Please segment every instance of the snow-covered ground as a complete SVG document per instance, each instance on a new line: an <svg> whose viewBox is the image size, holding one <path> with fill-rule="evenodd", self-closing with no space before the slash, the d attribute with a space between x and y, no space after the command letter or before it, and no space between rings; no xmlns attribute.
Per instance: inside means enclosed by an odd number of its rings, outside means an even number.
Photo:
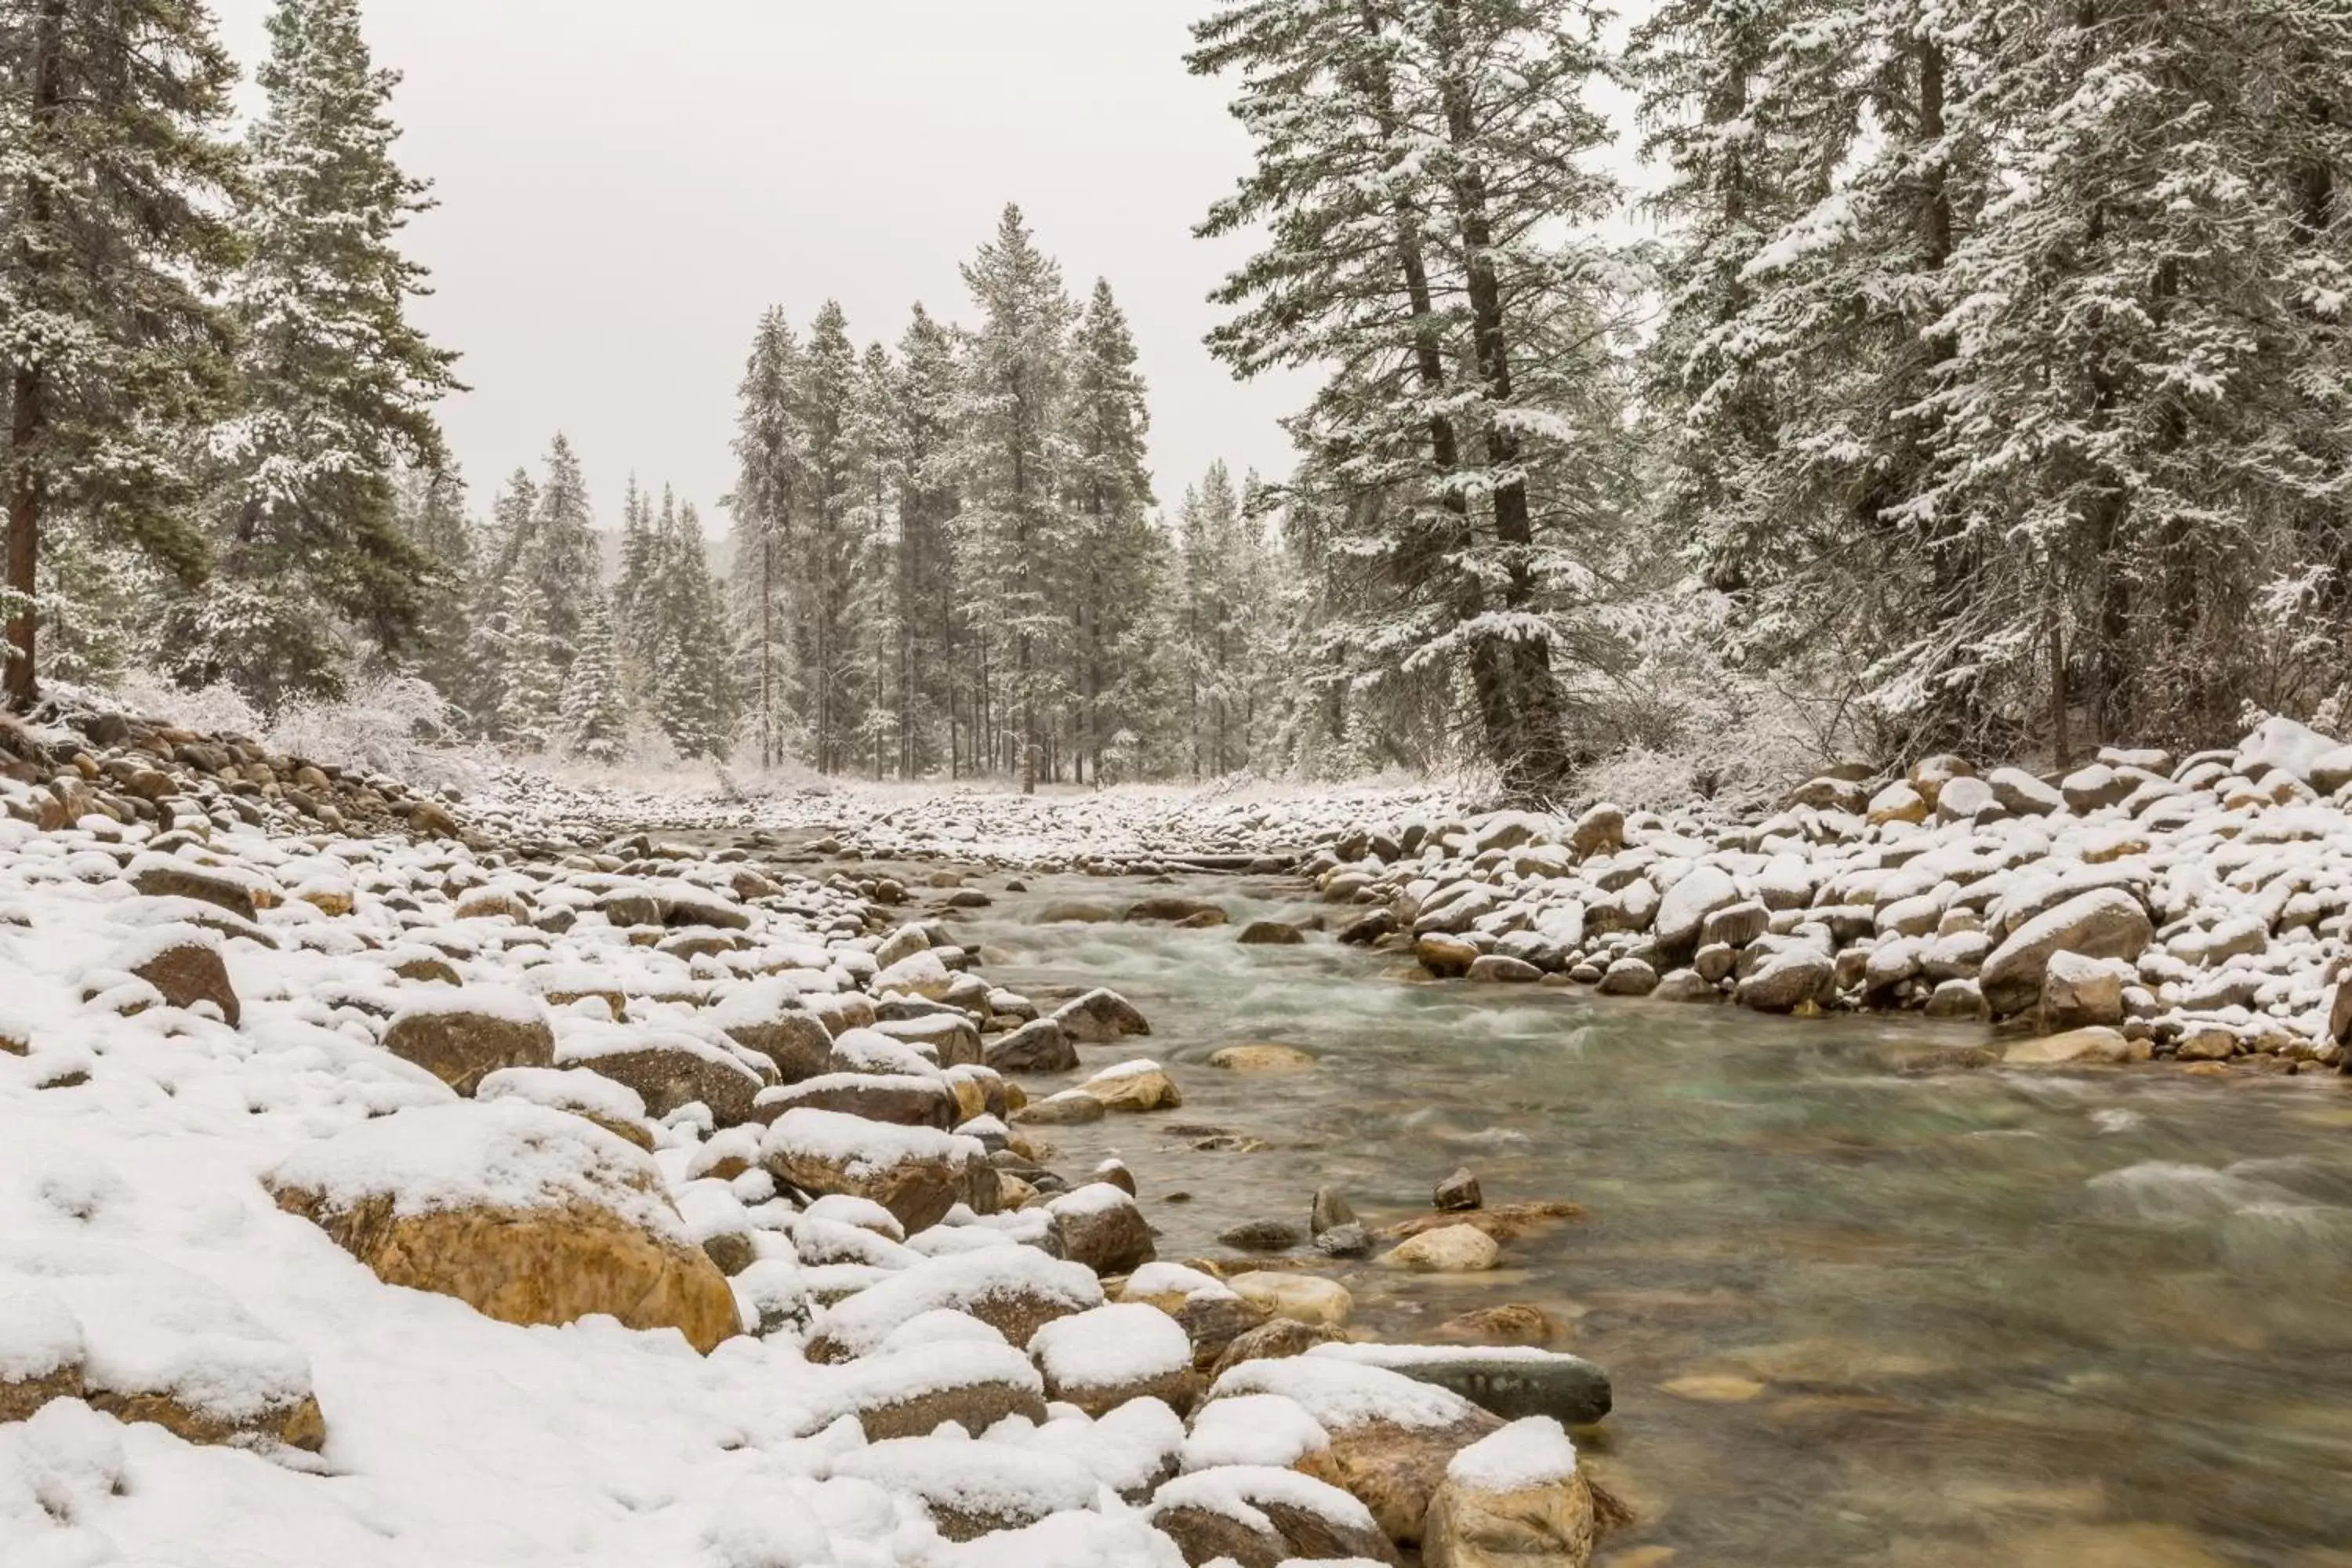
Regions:
<svg viewBox="0 0 2352 1568"><path fill-rule="evenodd" d="M850 879L813 879L740 849L675 849L644 841L530 854L502 845L472 804L466 843L429 799L255 749L115 723L103 735L10 732L0 833L0 1532L6 1565L670 1564L740 1568L937 1564L1040 1568L1344 1557L1387 1562L1429 1521L1475 1519L1496 1477L1544 1489L1562 1563L1590 1555L1592 1499L1572 1465L1490 1462L1498 1420L1441 1388L1377 1366L1335 1363L1287 1390L1215 1364L1263 1314L1208 1277L1163 1269L1116 1300L1151 1247L1140 1207L1113 1181L1072 1185L1028 1156L1019 1088L985 1065L983 1043L1038 1016L1096 1046L1149 1026L1108 993L1045 1010L987 983L934 922L898 925ZM1237 1461L1207 1411L1244 1396L1291 1437L1288 1467ZM1117 1114L1163 1101L1147 1066L1089 1085ZM541 798L517 824L583 837L561 799ZM1557 1428L1513 1438L1507 1455L1566 1451ZM1133 842L1180 846L1168 826Z"/></svg>

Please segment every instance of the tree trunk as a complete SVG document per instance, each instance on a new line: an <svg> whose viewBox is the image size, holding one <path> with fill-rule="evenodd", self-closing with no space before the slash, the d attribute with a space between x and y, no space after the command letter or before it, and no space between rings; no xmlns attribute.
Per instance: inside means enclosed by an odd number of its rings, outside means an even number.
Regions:
<svg viewBox="0 0 2352 1568"><path fill-rule="evenodd" d="M6 627L5 702L11 711L26 712L38 701L37 650L39 546L47 495L39 449L51 426L46 371L38 364L24 364L12 375L9 460L7 473L7 536L5 586L11 601ZM68 0L46 0L38 19L34 46L31 121L46 142L63 104L62 34ZM53 268L47 230L52 220L52 197L48 182L36 174L26 181L24 244L28 270L37 276Z"/></svg>
<svg viewBox="0 0 2352 1568"><path fill-rule="evenodd" d="M1467 90L1458 73L1449 69L1440 79L1447 134L1456 155L1451 184L1465 268L1466 298L1471 310L1475 364L1493 409L1507 408L1513 398L1506 307L1493 258L1494 244L1487 191L1476 157L1478 132ZM1570 773L1559 687L1552 668L1549 637L1510 637L1491 654L1503 688L1489 716L1489 747L1507 791L1515 796L1539 797L1557 791ZM1492 489L1492 504L1496 540L1505 552L1504 606L1513 612L1528 612L1535 603L1532 506L1521 464L1521 442L1517 430L1490 417L1485 441L1491 468L1510 477ZM1443 47L1450 59L1462 48L1457 9L1451 0L1442 0L1434 8ZM1493 720L1504 720L1498 734Z"/></svg>

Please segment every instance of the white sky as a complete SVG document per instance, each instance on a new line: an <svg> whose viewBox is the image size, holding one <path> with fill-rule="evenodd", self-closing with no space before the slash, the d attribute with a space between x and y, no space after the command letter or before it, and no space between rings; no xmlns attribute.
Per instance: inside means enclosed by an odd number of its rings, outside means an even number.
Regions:
<svg viewBox="0 0 2352 1568"><path fill-rule="evenodd" d="M1214 458L1278 475L1291 465L1276 420L1307 395L1303 378L1236 384L1200 344L1217 314L1203 298L1247 247L1192 240L1189 228L1247 166L1247 140L1224 113L1224 84L1188 78L1180 60L1195 0L367 0L375 56L406 76L394 105L404 167L435 182L441 206L410 229L410 253L435 270L436 293L415 310L473 389L445 405L444 423L481 511L502 477L563 429L581 451L604 523L614 525L624 476L675 484L719 531L718 502L730 483L733 393L757 315L779 302L803 326L828 297L842 301L858 342L896 342L913 300L956 320L970 313L957 268L992 231L1003 203L1017 200L1078 297L1106 275L1133 321L1152 394L1154 468L1166 506ZM213 0L227 43L250 68L263 55L268 0Z"/></svg>

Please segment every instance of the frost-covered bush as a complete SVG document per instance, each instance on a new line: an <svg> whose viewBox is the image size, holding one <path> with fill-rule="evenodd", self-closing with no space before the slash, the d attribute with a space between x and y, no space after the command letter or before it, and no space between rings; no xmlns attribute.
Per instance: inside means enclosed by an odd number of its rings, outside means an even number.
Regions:
<svg viewBox="0 0 2352 1568"><path fill-rule="evenodd" d="M288 705L267 729L265 738L275 748L304 757L423 783L459 783L473 777L474 766L448 744L455 732L455 716L446 699L428 682L412 676L388 674L355 682L343 699L298 700Z"/></svg>

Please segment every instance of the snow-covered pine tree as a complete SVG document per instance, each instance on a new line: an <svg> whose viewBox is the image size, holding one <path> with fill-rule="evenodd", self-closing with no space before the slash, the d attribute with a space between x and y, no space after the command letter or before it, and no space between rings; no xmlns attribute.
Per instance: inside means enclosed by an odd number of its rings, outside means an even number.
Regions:
<svg viewBox="0 0 2352 1568"><path fill-rule="evenodd" d="M1155 590L1155 568L1161 563L1149 511L1154 502L1148 464L1149 407L1132 331L1107 281L1098 279L1073 333L1069 432L1072 460L1067 480L1077 534L1071 609L1076 705L1073 778L1099 774L1102 753L1113 736L1139 734L1148 721L1135 710L1134 679L1155 650L1139 641L1137 632Z"/></svg>
<svg viewBox="0 0 2352 1568"><path fill-rule="evenodd" d="M342 689L355 636L379 647L397 649L425 613L430 565L398 524L394 478L402 459L430 467L444 460L432 406L454 384L454 355L436 348L406 318L409 300L425 291L425 272L396 247L402 227L429 205L425 184L403 174L392 156L397 132L385 111L398 74L374 68L362 32L359 0L279 0L269 19L270 53L257 74L268 103L250 135L251 192L237 216L250 257L230 297L239 331L239 411L223 437L218 563L213 583L175 609L169 649L176 674L193 686L227 679L261 704Z"/></svg>
<svg viewBox="0 0 2352 1568"><path fill-rule="evenodd" d="M731 644L723 597L709 570L706 545L695 508L678 506L666 487L656 528L659 548L648 614L653 642L654 716L682 756L722 760L728 752L736 707Z"/></svg>
<svg viewBox="0 0 2352 1568"><path fill-rule="evenodd" d="M898 624L900 600L897 591L904 546L895 504L898 494L891 450L898 374L887 350L877 342L868 346L860 359L852 403L851 442L857 464L853 528L866 542L853 594L852 633L858 648L856 683L861 707L857 756L877 779L883 777L892 763L893 743L907 723L898 705L903 689L897 658L905 639Z"/></svg>
<svg viewBox="0 0 2352 1568"><path fill-rule="evenodd" d="M828 774L853 766L858 753L865 698L858 679L864 650L854 612L871 540L861 500L863 464L858 446L858 361L841 307L829 300L817 316L800 360L797 395L805 456L802 499L795 514L792 554L800 601L796 645L813 766Z"/></svg>
<svg viewBox="0 0 2352 1568"><path fill-rule="evenodd" d="M1385 584L1387 607L1351 628L1360 678L1393 678L1437 664L1465 673L1482 749L1511 795L1543 795L1559 787L1571 762L1557 663L1592 658L1591 636L1571 615L1590 584L1580 552L1608 521L1591 504L1617 453L1614 349L1629 281L1589 228L1615 207L1616 186L1587 158L1610 134L1583 95L1606 74L1596 9L1577 0L1232 0L1195 26L1194 70L1240 74L1234 111L1256 142L1256 168L1202 226L1210 236L1265 228L1266 244L1215 296L1235 314L1211 335L1212 349L1245 376L1276 364L1331 367L1321 395L1291 426L1327 485L1342 486L1351 499L1335 518L1351 535L1336 547Z"/></svg>
<svg viewBox="0 0 2352 1568"><path fill-rule="evenodd" d="M455 463L446 462L431 468L405 466L397 476L398 516L403 533L429 566L422 589L423 606L410 647L416 672L463 714L477 665L470 607L476 572L476 540L466 512L466 488Z"/></svg>
<svg viewBox="0 0 2352 1568"><path fill-rule="evenodd" d="M522 558L522 566L541 605L541 614L552 642L559 674L568 672L589 603L601 590L604 563L590 496L577 455L566 437L559 433L553 439L545 460L545 476L538 488L530 551Z"/></svg>
<svg viewBox="0 0 2352 1568"><path fill-rule="evenodd" d="M771 308L759 323L740 389L735 451L740 475L728 504L732 520L731 599L744 665L738 681L756 721L761 768L772 768L782 758L786 712L793 706L786 559L793 526L795 499L804 479L803 435L797 404L800 373L798 345L789 320L782 308Z"/></svg>
<svg viewBox="0 0 2352 1568"><path fill-rule="evenodd" d="M537 507L537 488L527 469L517 468L494 500L490 525L477 554L469 618L478 634L471 675L458 705L469 717L473 732L487 740L504 740L503 721L508 711L512 658L519 627L515 616L523 562L532 551Z"/></svg>
<svg viewBox="0 0 2352 1568"><path fill-rule="evenodd" d="M982 318L967 342L952 461L961 502L959 518L960 567L969 589L967 604L1010 702L1015 762L1026 792L1035 792L1045 742L1044 723L1066 695L1068 626L1063 609L1075 528L1064 482L1072 457L1065 423L1070 369L1068 339L1075 313L1057 265L1040 250L1017 205L1006 206L994 237L962 270ZM992 709L995 698L982 687L983 702ZM995 716L983 710L984 729Z"/></svg>
<svg viewBox="0 0 2352 1568"><path fill-rule="evenodd" d="M0 0L0 380L5 405L0 440L0 498L6 507L7 552L0 610L6 621L5 700L19 712L38 700L37 648L44 530L69 513L92 546L131 545L189 582L201 576L208 557L186 459L226 392L226 326L210 293L236 252L225 205L237 180L237 151L221 138L237 72L214 35L209 9L183 0Z"/></svg>
<svg viewBox="0 0 2352 1568"><path fill-rule="evenodd" d="M2095 739L2202 745L2239 732L2242 703L2269 674L2246 630L2265 591L2332 563L2308 542L2341 527L2352 441L2347 227L2331 203L2315 212L2309 173L2347 167L2352 139L2340 110L2352 73L2352 37L2343 8L2261 0L2108 0L2058 9L2000 0L1976 18L1980 60L1951 113L1956 133L2000 148L2004 191L1961 236L1949 261L1948 354L1914 421L1936 432L1936 473L1901 521L1973 585L1939 646L1915 646L1891 673L1902 689L1956 689L1969 697L1969 736L2009 742L2046 725L2055 751L2069 748L2068 710L2080 704Z"/></svg>
<svg viewBox="0 0 2352 1568"><path fill-rule="evenodd" d="M581 625L578 645L562 701L562 738L566 751L607 764L619 760L625 747L627 715L610 595L599 590L592 597Z"/></svg>
<svg viewBox="0 0 2352 1568"><path fill-rule="evenodd" d="M499 739L513 749L532 753L545 753L558 749L562 736L562 708L570 651L552 626L551 603L528 574L519 574L505 583L498 619L502 637L499 700L495 729Z"/></svg>
<svg viewBox="0 0 2352 1568"><path fill-rule="evenodd" d="M898 635L898 764L901 777L919 778L944 760L952 774L961 771L961 756L956 735L956 635L961 589L952 558L952 526L958 505L948 460L959 374L951 335L919 304L900 342L883 455L896 489L897 552L892 583Z"/></svg>

